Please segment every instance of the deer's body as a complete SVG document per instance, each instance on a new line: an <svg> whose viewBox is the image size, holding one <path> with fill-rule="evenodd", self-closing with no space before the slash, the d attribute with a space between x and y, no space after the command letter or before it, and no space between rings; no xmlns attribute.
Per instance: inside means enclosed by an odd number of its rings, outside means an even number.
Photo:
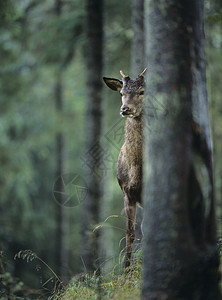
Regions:
<svg viewBox="0 0 222 300"><path fill-rule="evenodd" d="M126 119L125 132L125 141L121 149L118 160L117 174L117 178L120 186L124 194L128 194L129 202L132 204L141 203L141 197L142 175L142 164L143 156L142 158L143 146L142 119L143 118L129 118Z"/></svg>
<svg viewBox="0 0 222 300"><path fill-rule="evenodd" d="M141 204L142 200L142 177L143 169L142 171L143 161L143 130L144 90L144 76L146 69L134 80L132 80L121 72L122 77L122 81L111 78L104 78L105 83L112 89L120 92L122 96L122 104L120 114L126 118L125 131L125 140L120 152L118 160L117 173L117 178L124 195L124 206L126 217L126 245L125 270L130 264L130 259L132 251L132 245L135 238L136 207L137 203Z"/></svg>

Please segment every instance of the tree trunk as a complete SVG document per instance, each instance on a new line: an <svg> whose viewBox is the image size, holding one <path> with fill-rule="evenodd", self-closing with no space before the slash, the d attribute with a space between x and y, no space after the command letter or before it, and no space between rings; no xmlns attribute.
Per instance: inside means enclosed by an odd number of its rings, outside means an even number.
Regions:
<svg viewBox="0 0 222 300"><path fill-rule="evenodd" d="M134 0L133 3L132 11L133 13L132 17L133 37L132 43L131 60L131 77L134 78L143 71L146 66L145 65L145 44L144 23L144 0Z"/></svg>
<svg viewBox="0 0 222 300"><path fill-rule="evenodd" d="M101 188L100 167L102 160L102 149L100 141L102 118L102 93L103 49L103 0L94 1L88 0L87 3L87 87L88 93L86 117L86 140L86 151L84 159L86 163L85 170L85 178L87 182L88 191L87 196L83 202L82 223L82 257L84 266L89 272L99 268L96 262L98 258L99 246L99 231L92 232L95 225L99 223Z"/></svg>
<svg viewBox="0 0 222 300"><path fill-rule="evenodd" d="M132 10L133 14L132 19L133 35L131 55L131 75L133 79L145 69L145 47L144 24L144 0L133 0L133 6ZM137 205L136 212L136 217L135 236L134 247L136 251L140 247L142 238L141 226L143 218L143 209Z"/></svg>
<svg viewBox="0 0 222 300"><path fill-rule="evenodd" d="M58 267L58 273L64 281L67 279L68 257L67 244L68 226L66 209L63 204L65 200L62 193L57 193L56 204L56 216L57 232L56 236L57 240L56 251L56 263ZM65 143L65 139L63 131L58 130L56 137L56 161L57 165L56 170L56 178L64 176L65 170L64 163ZM59 72L57 75L55 89L55 93L56 109L58 114L62 112L63 108L62 82L61 74ZM62 180L57 180L56 186L56 190L63 192L64 188Z"/></svg>
<svg viewBox="0 0 222 300"><path fill-rule="evenodd" d="M56 214L56 218L57 230L56 237L57 241L56 246L56 263L58 270L58 275L64 280L66 280L68 275L67 273L68 265L68 256L67 243L68 229L67 214L64 205L63 193L57 193ZM58 128L56 135L56 179L59 175L62 178L65 172L64 160L65 148L65 139L64 134L60 128L59 129L60 125L58 123ZM62 83L63 72L59 66L55 78L55 105L57 114L62 114L63 110L64 103L63 96L63 81ZM55 0L55 13L59 19L61 14L62 4L61 0ZM63 191L64 188L62 180L58 180L56 188L59 191ZM57 63L60 64L60 62Z"/></svg>
<svg viewBox="0 0 222 300"><path fill-rule="evenodd" d="M218 284L218 257L215 234L212 152L207 105L207 99L205 77L205 68L203 58L203 4L200 0L181 2L175 0L167 1L147 0L147 34L146 39L148 58L148 65L150 70L147 88L147 119L150 114L150 92L170 113L166 116L157 109L156 117L149 121L149 130L146 134L144 199L145 205L144 228L144 277L142 299L201 300L220 299ZM200 168L205 168L206 174L202 179L200 175ZM206 181L208 186L208 194L203 192L203 185Z"/></svg>

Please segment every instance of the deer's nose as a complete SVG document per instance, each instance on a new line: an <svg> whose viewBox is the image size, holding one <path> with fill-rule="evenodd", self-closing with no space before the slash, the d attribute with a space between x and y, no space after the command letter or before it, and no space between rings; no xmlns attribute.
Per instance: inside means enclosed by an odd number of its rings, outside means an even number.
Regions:
<svg viewBox="0 0 222 300"><path fill-rule="evenodd" d="M120 112L123 114L127 114L130 110L130 108L126 106L122 106Z"/></svg>

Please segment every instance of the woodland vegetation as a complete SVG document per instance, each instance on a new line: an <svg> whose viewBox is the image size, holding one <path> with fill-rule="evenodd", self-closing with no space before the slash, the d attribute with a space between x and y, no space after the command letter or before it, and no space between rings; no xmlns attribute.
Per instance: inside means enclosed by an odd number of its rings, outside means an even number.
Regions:
<svg viewBox="0 0 222 300"><path fill-rule="evenodd" d="M132 299L140 299L143 284L143 299L148 299L151 281L142 282L142 258L140 225L136 227L137 237L132 269L126 274L122 274L125 242L125 216L123 210L123 196L116 179L116 162L124 137L124 120L120 116L121 97L105 88L101 77L106 76L120 79L119 69L135 78L144 68L148 68L147 80L153 90L148 96L154 112L167 109L160 100L164 98L159 91L160 85L174 85L172 66L159 70L158 57L165 57L164 39L160 44L149 36L145 45L145 26L155 27L150 14L159 1L75 0L0 0L0 191L0 299L7 299ZM193 66L204 72L203 61L206 65L206 79L210 118L202 120L206 130L209 119L213 144L214 178L217 235L216 239L219 256L222 248L222 106L221 102L222 88L222 5L220 0L204 0L204 14L205 40ZM150 266L155 269L155 263L161 250L155 242L148 247L150 235L158 236L159 232L155 232L156 223L149 222L147 214L146 225L154 231L145 231L145 249L153 255L144 273L145 277ZM173 137L155 136L151 134L147 144L156 145L161 141L170 147ZM149 182L158 182L158 192L163 182L146 171L148 180L145 189L150 198ZM163 175L171 176L156 161L155 152L149 152L153 159L152 168L157 167ZM200 206L192 217L192 223L199 228L202 210ZM192 24L196 29L202 22L196 6ZM174 35L160 24L155 31ZM208 197L209 183L204 182L203 197ZM186 127L188 120L178 113L177 118ZM176 59L179 67L185 53L180 52ZM163 119L152 129L157 130L165 126ZM206 166L199 169L202 178L206 178ZM192 39L195 46L195 38L204 42L202 32ZM173 102L169 107L169 115L178 106ZM159 201L159 208L163 211L167 202ZM161 158L171 163L166 151ZM137 210L137 220L141 222L141 210ZM170 223L166 209L165 226ZM207 108L207 97L204 93L203 102ZM158 50L150 55L152 46ZM156 213L157 206L153 205L152 212ZM195 106L192 96L189 105ZM147 135L152 128L147 124ZM176 51L174 42L169 46ZM172 9L171 16L179 12ZM175 119L168 117L175 126ZM199 296L201 300L213 300ZM192 1L197 5L202 1ZM188 142L190 132L186 133ZM145 55L145 48L150 49ZM180 142L185 139L180 135ZM201 51L205 52L204 60ZM191 112L187 109L188 118ZM181 134L179 126L177 134ZM178 251L185 250L178 247Z"/></svg>

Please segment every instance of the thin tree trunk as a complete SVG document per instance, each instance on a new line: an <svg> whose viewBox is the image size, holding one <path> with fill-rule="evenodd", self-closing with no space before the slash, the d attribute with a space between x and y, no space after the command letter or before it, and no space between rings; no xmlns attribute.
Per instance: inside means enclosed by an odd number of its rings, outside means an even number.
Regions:
<svg viewBox="0 0 222 300"><path fill-rule="evenodd" d="M144 0L134 0L132 9L133 15L132 21L133 33L132 47L131 56L131 75L133 79L145 69L145 47L144 24ZM140 248L142 237L141 226L143 218L143 209L137 206L136 211L136 215L135 238L134 247L136 250Z"/></svg>
<svg viewBox="0 0 222 300"><path fill-rule="evenodd" d="M144 277L142 299L201 300L220 299L218 284L218 257L215 236L215 228L212 157L205 79L205 71L203 57L203 12L201 0L181 2L174 0L169 1L147 0L147 34L148 62L150 69L147 91L152 93L170 112L166 118L159 110L156 118L150 125L151 132L146 133L145 174L144 200L145 204L144 229L145 238L144 249ZM202 192L202 180L199 175L199 166L206 169L207 175L204 180L208 182L209 192L207 196Z"/></svg>
<svg viewBox="0 0 222 300"><path fill-rule="evenodd" d="M85 178L87 182L88 193L83 203L82 222L82 256L84 268L88 271L92 271L99 268L97 262L99 250L99 231L92 232L95 225L99 223L100 207L100 201L102 192L101 187L100 168L102 161L102 149L100 141L102 122L102 93L103 49L103 0L94 1L88 0L87 3L87 87L88 93L86 117L86 140L86 149L85 160L88 167L85 167Z"/></svg>
<svg viewBox="0 0 222 300"><path fill-rule="evenodd" d="M68 258L67 241L68 229L67 214L64 205L63 193L57 193L56 216L57 232L56 237L57 241L56 250L56 263L58 267L58 274L63 280L67 279ZM56 161L57 165L56 170L56 177L64 175L65 171L64 161L65 147L65 138L61 128L57 130L56 137ZM62 114L63 110L64 103L63 96L63 84L62 80L63 76L63 72L59 66L56 73L55 82L55 105L57 114ZM62 8L62 4L61 0L55 0L55 13L59 19ZM57 180L57 190L62 192L64 187L62 181L63 180Z"/></svg>
<svg viewBox="0 0 222 300"><path fill-rule="evenodd" d="M57 197L56 208L57 222L56 220L57 228L57 232L56 236L57 240L56 250L57 254L56 253L56 258L58 269L58 273L63 280L67 279L68 257L67 244L68 226L66 209L63 204L64 203L63 194L58 192ZM57 163L56 172L56 179L59 176L63 176L65 172L64 160L65 148L65 139L64 135L62 131L58 131L56 135L56 159ZM56 110L59 115L63 110L62 82L61 74L58 72L56 80L55 92ZM57 183L56 189L62 192L64 188L62 180L58 180Z"/></svg>

